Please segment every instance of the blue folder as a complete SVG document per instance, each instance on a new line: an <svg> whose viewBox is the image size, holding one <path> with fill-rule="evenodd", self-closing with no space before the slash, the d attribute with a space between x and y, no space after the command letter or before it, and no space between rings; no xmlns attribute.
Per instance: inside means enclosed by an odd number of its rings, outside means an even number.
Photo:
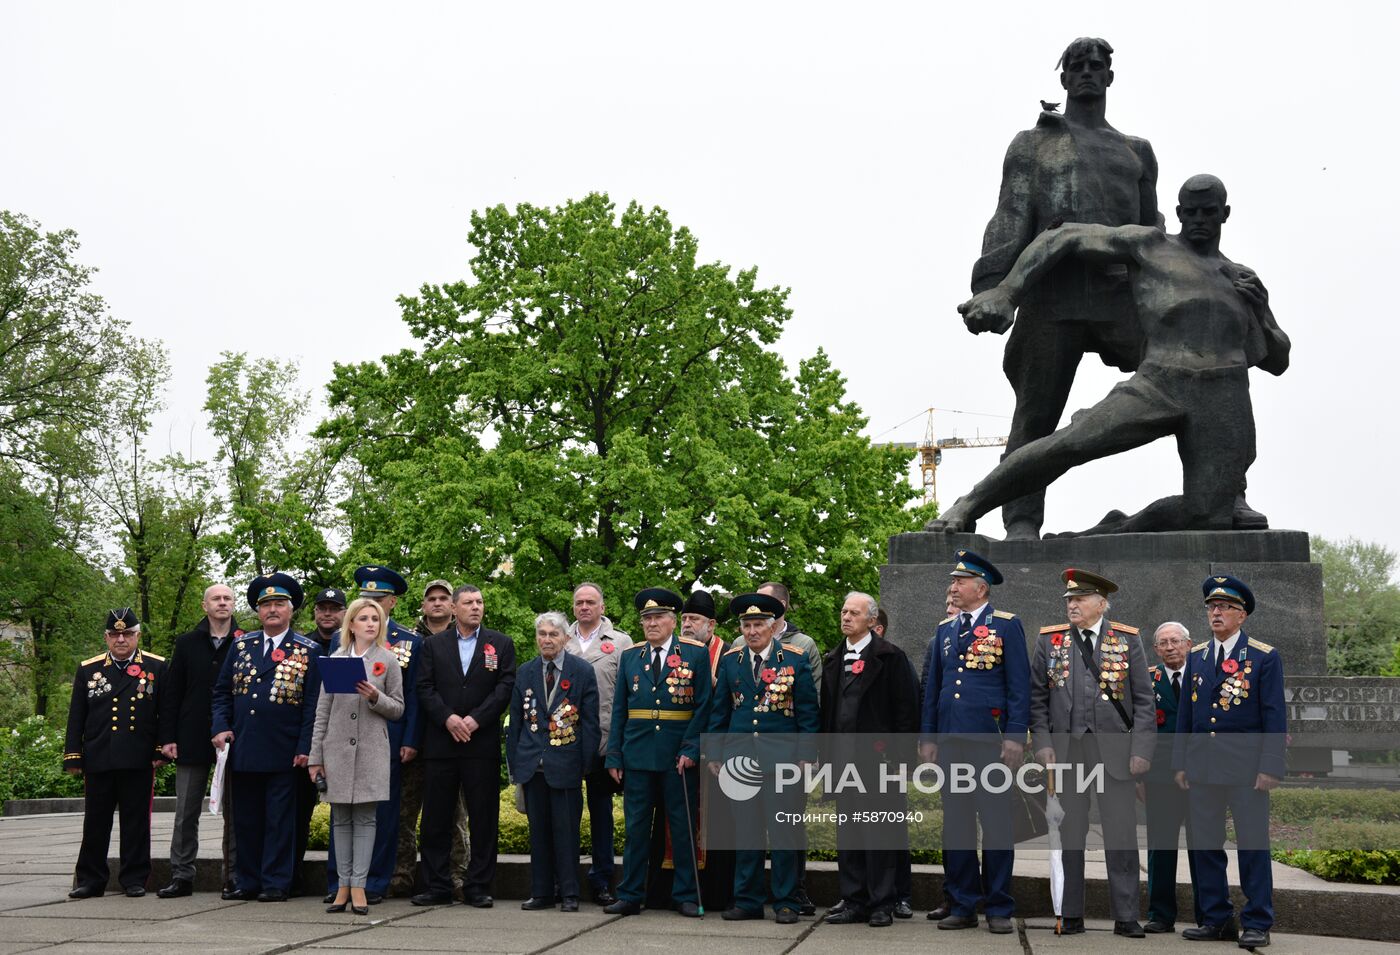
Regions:
<svg viewBox="0 0 1400 955"><path fill-rule="evenodd" d="M318 659L317 664L321 678L323 692L346 694L357 693L356 684L367 679L367 674L364 658L340 657L325 656Z"/></svg>

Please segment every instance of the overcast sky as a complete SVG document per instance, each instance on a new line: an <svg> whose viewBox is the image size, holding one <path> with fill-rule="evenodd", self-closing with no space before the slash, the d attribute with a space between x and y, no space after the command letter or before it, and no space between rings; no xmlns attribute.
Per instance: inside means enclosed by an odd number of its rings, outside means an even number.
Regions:
<svg viewBox="0 0 1400 955"><path fill-rule="evenodd" d="M987 415L939 415L938 436L1005 435L1014 400L1000 368L1004 338L968 335L956 314L995 201L1004 149L1016 131L1034 125L1041 99L1064 100L1053 65L1070 38L1102 35L1116 48L1107 116L1119 130L1151 139L1160 164L1159 201L1174 232L1174 192L1187 175L1209 171L1225 179L1233 211L1221 249L1261 274L1279 322L1293 339L1293 366L1283 378L1252 374L1259 443L1248 497L1276 526L1400 545L1400 509L1395 505L1397 309L1389 292L1397 267L1396 5L1388 4L878 4L750 3L228 4L5 3L0 9L0 85L6 92L0 206L79 233L100 292L138 334L165 340L177 369L164 430L180 448L202 427L203 376L222 349L287 356L319 398L333 361L366 360L409 344L394 297L467 275L469 211L501 203L557 204L595 190L661 207L698 235L704 260L757 268L763 284L789 286L795 313L779 346L789 364L826 347L882 440L919 440L923 417L890 431L929 405ZM1181 488L1180 466L1170 442L1081 467L1050 490L1045 530L1080 529L1114 506L1129 511ZM997 450L945 453L939 488L948 504L996 462ZM1123 376L1085 358L1068 410L1092 404ZM1000 535L996 513L979 528Z"/></svg>

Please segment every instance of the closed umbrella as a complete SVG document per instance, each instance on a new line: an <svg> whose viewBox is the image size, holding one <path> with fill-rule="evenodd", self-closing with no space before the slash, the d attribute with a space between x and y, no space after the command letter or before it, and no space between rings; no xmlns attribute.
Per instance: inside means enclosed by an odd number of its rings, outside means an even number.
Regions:
<svg viewBox="0 0 1400 955"><path fill-rule="evenodd" d="M1056 936L1062 933L1062 910L1065 879L1064 875L1062 842L1059 827L1065 816L1065 812L1052 788L1046 806L1046 817L1048 825L1050 876L1050 885L1053 908L1056 916Z"/></svg>

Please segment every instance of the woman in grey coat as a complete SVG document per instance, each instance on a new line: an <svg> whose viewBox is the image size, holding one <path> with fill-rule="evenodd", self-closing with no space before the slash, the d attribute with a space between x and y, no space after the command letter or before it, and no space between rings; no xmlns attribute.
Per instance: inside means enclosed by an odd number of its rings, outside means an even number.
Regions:
<svg viewBox="0 0 1400 955"><path fill-rule="evenodd" d="M342 628L340 647L332 656L364 658L367 678L357 684L356 693L320 694L307 770L313 781L324 774L327 802L331 803L331 828L339 877L339 890L328 912L344 912L348 903L355 914L369 914L365 886L375 839L375 816L378 802L390 798L390 747L387 723L403 714L404 702L401 669L393 652L386 647L388 615L373 599L359 598L349 605Z"/></svg>

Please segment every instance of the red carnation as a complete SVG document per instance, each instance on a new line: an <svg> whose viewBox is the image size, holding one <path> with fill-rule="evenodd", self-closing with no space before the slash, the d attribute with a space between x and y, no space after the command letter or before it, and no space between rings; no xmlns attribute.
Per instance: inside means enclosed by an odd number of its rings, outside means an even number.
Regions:
<svg viewBox="0 0 1400 955"><path fill-rule="evenodd" d="M882 740L878 740L874 742L873 747L874 751L879 752L884 752L886 748L886 743Z"/></svg>
<svg viewBox="0 0 1400 955"><path fill-rule="evenodd" d="M126 671L129 676L135 677L141 675L141 669L138 664L133 663L126 668Z"/></svg>
<svg viewBox="0 0 1400 955"><path fill-rule="evenodd" d="M279 647L272 650L270 655L272 660L275 662L282 662L285 658L285 652Z"/></svg>
<svg viewBox="0 0 1400 955"><path fill-rule="evenodd" d="M772 683L776 678L776 672L771 668L762 670L761 674L761 678L764 683Z"/></svg>
<svg viewBox="0 0 1400 955"><path fill-rule="evenodd" d="M569 680L565 679L561 681L559 685L561 689L566 691L570 688L571 684Z"/></svg>
<svg viewBox="0 0 1400 955"><path fill-rule="evenodd" d="M1232 674L1238 671L1239 665L1235 659L1225 659L1221 665L1221 669L1226 673Z"/></svg>
<svg viewBox="0 0 1400 955"><path fill-rule="evenodd" d="M600 644L600 650L606 654L611 654L615 648L613 643L605 641Z"/></svg>
<svg viewBox="0 0 1400 955"><path fill-rule="evenodd" d="M680 655L673 653L666 658L666 666L673 668L680 666L682 661Z"/></svg>
<svg viewBox="0 0 1400 955"><path fill-rule="evenodd" d="M995 719L999 719L1002 711L998 708L991 708L991 714Z"/></svg>
<svg viewBox="0 0 1400 955"><path fill-rule="evenodd" d="M861 660L855 660L851 666L851 671L853 675L857 675L864 671L865 665L865 661Z"/></svg>
<svg viewBox="0 0 1400 955"><path fill-rule="evenodd" d="M384 674L386 667L382 661L377 661L373 663L372 672L374 676L380 676Z"/></svg>
<svg viewBox="0 0 1400 955"><path fill-rule="evenodd" d="M978 625L973 631L973 635L978 638L985 638L990 632L988 628L984 625Z"/></svg>
<svg viewBox="0 0 1400 955"><path fill-rule="evenodd" d="M1156 709L1156 723L1159 727L1166 723L1166 716L1165 711L1161 709Z"/></svg>

